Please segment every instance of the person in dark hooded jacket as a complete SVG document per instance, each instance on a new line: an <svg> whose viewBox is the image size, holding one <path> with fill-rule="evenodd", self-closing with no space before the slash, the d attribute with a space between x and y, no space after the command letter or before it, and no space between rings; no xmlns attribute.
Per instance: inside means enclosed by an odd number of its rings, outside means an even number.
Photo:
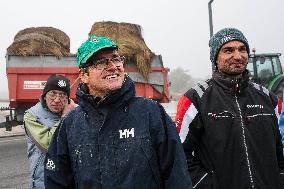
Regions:
<svg viewBox="0 0 284 189"><path fill-rule="evenodd" d="M188 162L188 167L192 180L193 188L200 189L284 189L283 183L284 173L284 161L281 138L278 125L278 117L281 110L281 103L277 97L262 86L251 82L249 79L249 74L246 68L249 56L249 47L248 42L242 32L234 28L225 28L216 33L210 40L209 44L210 48L210 59L216 68L213 73L212 78L187 91L180 99L178 104L176 118L177 127L184 147Z"/></svg>
<svg viewBox="0 0 284 189"><path fill-rule="evenodd" d="M77 63L80 69L79 74L82 82L78 87L76 94L79 106L72 111L61 123L55 134L49 147L45 164L45 185L47 189L71 188L86 189L112 189L116 188L155 189L171 188L182 189L192 189L190 178L186 166L186 158L174 124L166 113L161 105L156 102L140 97L135 97L135 89L133 81L124 72L123 64L125 59L117 53L118 46L111 40L105 37L99 37L91 35L80 47L77 54Z"/></svg>

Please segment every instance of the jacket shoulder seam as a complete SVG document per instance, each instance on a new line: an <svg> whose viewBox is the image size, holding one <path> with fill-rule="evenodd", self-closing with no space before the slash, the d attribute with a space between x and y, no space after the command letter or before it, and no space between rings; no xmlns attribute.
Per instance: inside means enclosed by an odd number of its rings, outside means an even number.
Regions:
<svg viewBox="0 0 284 189"><path fill-rule="evenodd" d="M192 88L197 92L197 93L200 98L202 98L202 97L207 89L209 88L209 80L205 80L207 81L202 81L197 83L197 85Z"/></svg>
<svg viewBox="0 0 284 189"><path fill-rule="evenodd" d="M265 95L269 96L269 90L263 86L260 85L253 82L251 82L253 87L258 90L265 94Z"/></svg>

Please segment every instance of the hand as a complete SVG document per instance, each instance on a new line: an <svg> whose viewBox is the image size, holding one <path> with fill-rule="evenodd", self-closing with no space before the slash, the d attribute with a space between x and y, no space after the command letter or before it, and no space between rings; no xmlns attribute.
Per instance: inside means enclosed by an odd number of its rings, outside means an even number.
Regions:
<svg viewBox="0 0 284 189"><path fill-rule="evenodd" d="M62 112L61 118L62 117L63 117L68 114L71 110L78 106L78 104L76 104L72 99L68 99L70 100L70 103L66 104Z"/></svg>

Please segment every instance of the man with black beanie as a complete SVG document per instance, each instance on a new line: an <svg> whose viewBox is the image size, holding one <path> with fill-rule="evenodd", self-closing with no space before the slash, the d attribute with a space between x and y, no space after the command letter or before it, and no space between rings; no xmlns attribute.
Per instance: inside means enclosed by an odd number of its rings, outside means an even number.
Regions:
<svg viewBox="0 0 284 189"><path fill-rule="evenodd" d="M28 147L28 157L30 165L30 188L44 189L44 161L46 152L49 144L54 132L56 129L59 122L69 111L73 109L77 105L69 98L70 94L70 84L69 80L65 77L61 75L51 75L48 79L43 90L40 100L36 105L27 110L24 116L24 124L26 132L28 139L27 143Z"/></svg>
<svg viewBox="0 0 284 189"><path fill-rule="evenodd" d="M176 122L177 127L187 157L188 167L193 183L193 188L198 189L269 189L283 189L284 166L283 147L278 125L278 118L281 111L280 102L275 95L270 92L264 87L254 83L249 80L249 74L246 68L248 61L250 51L248 41L241 31L234 28L225 28L216 33L210 40L209 44L210 48L210 58L214 68L212 78L187 91L180 99L177 107Z"/></svg>

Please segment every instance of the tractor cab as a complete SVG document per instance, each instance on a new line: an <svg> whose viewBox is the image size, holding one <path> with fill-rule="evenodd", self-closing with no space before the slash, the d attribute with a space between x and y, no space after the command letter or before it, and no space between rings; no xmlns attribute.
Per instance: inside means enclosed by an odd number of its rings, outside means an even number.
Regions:
<svg viewBox="0 0 284 189"><path fill-rule="evenodd" d="M250 75L250 79L254 82L260 84L276 94L276 95L282 99L282 91L284 87L284 78L281 64L280 59L281 54L279 53L273 53L255 54L255 49L253 49L253 54L250 54L249 60L248 63L247 68L249 71Z"/></svg>

